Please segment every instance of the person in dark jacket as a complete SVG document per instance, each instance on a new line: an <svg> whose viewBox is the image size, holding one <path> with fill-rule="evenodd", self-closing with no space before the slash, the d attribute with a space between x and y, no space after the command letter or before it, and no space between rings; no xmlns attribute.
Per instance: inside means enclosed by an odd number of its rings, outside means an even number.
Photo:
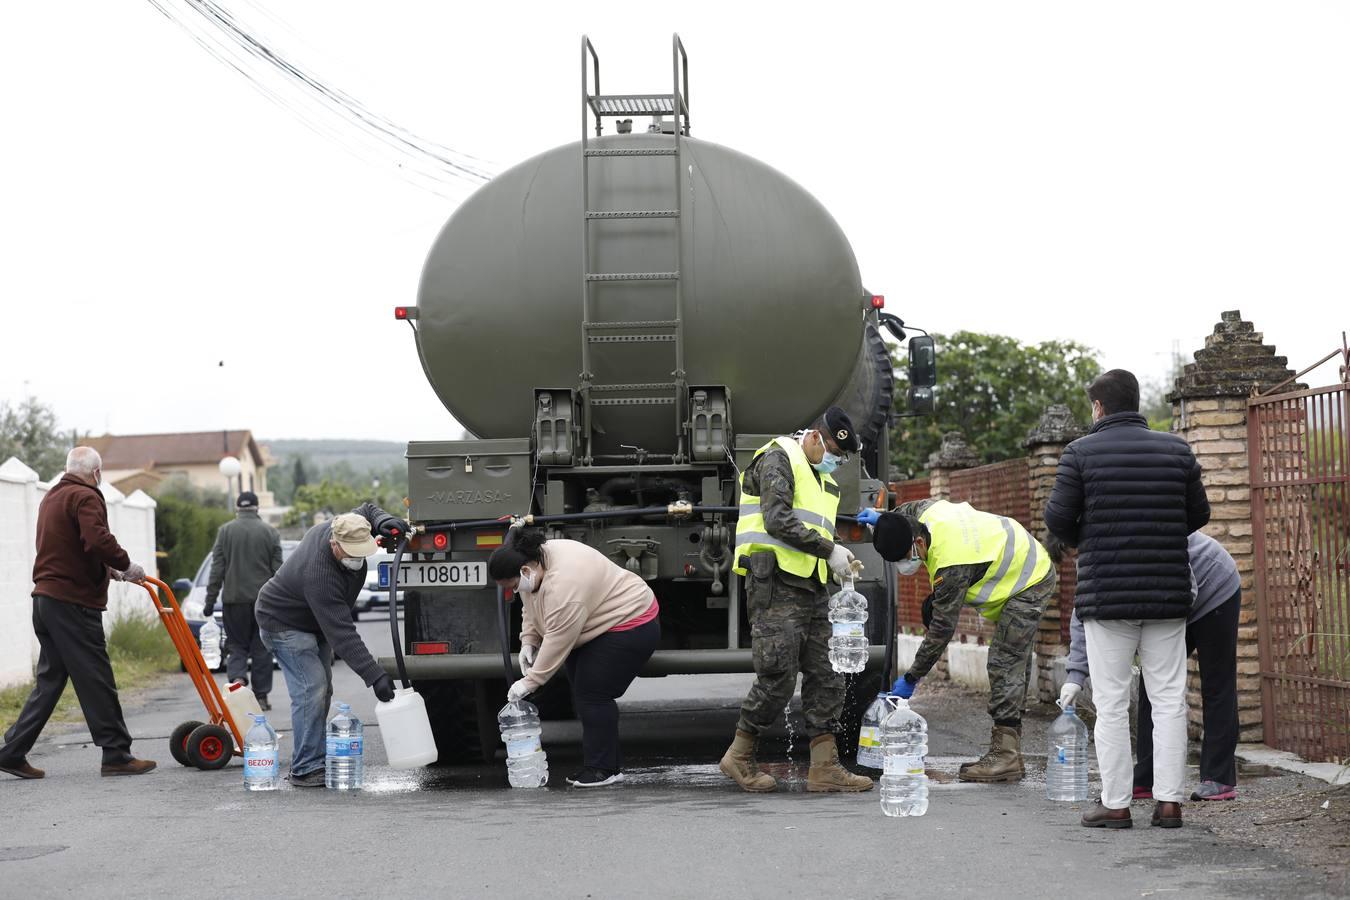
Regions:
<svg viewBox="0 0 1350 900"><path fill-rule="evenodd" d="M0 770L27 780L42 778L45 772L30 765L26 758L56 706L68 682L72 681L94 743L102 749L102 776L139 775L155 769L154 761L135 759L130 752L132 740L123 717L106 643L102 620L110 579L141 583L147 575L141 566L132 562L109 529L106 502L98 487L102 480L101 457L90 447L76 447L69 452L64 475L47 493L39 506L33 574L33 626L41 648L34 688L0 748Z"/></svg>
<svg viewBox="0 0 1350 900"><path fill-rule="evenodd" d="M296 787L323 787L325 783L325 726L332 693L331 665L334 648L381 702L394 699L394 680L384 672L363 642L352 619L353 607L367 576L366 558L378 549L373 533L392 540L407 532L407 523L367 502L353 511L311 528L291 556L259 592L256 615L263 644L275 654L285 677L291 702L294 748L288 779Z"/></svg>
<svg viewBox="0 0 1350 900"><path fill-rule="evenodd" d="M1209 508L1198 463L1188 444L1176 435L1152 431L1139 411L1139 387L1134 374L1113 369L1098 377L1088 388L1094 424L1088 435L1069 444L1060 460L1055 484L1043 513L1050 533L1078 551L1078 580L1074 608L1083 623L1098 715L1094 734L1103 786L1100 803L1081 818L1085 827L1127 828L1131 826L1132 765L1128 718L1132 665L1137 651L1143 679L1153 703L1155 808L1150 824L1180 828L1186 752L1185 627L1192 600L1187 537L1209 521Z"/></svg>
<svg viewBox="0 0 1350 900"><path fill-rule="evenodd" d="M219 527L213 548L210 578L203 613L208 618L213 615L217 598L223 594L222 600L227 652L227 678L247 685L251 674L253 691L262 710L272 709L268 700L273 678L273 655L262 643L254 611L259 590L281 567L283 560L279 532L259 517L257 495L251 491L243 491L236 501L236 519Z"/></svg>

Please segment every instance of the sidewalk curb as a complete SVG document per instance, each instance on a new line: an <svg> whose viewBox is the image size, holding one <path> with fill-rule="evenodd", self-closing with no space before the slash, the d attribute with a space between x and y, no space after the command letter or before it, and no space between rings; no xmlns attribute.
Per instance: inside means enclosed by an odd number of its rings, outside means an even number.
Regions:
<svg viewBox="0 0 1350 900"><path fill-rule="evenodd" d="M1263 744L1250 743L1237 745L1236 756L1244 762L1270 766L1321 780L1331 785L1350 784L1350 765L1341 765L1334 763L1315 763L1307 762L1291 752L1278 750Z"/></svg>

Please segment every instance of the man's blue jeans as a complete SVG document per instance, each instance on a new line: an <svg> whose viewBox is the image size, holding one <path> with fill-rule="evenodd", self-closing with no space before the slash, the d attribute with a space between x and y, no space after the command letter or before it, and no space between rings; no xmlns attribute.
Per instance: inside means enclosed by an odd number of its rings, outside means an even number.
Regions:
<svg viewBox="0 0 1350 900"><path fill-rule="evenodd" d="M289 772L294 778L324 769L326 750L326 714L331 704L332 690L331 668L332 654L330 646L322 636L303 631L271 632L261 629L260 634L263 644L273 652L283 672L290 697L294 748Z"/></svg>

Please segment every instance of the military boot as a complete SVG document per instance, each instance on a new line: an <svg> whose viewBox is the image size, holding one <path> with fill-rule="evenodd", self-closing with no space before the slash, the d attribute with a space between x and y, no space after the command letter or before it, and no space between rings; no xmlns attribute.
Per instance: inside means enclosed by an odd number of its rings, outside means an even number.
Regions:
<svg viewBox="0 0 1350 900"><path fill-rule="evenodd" d="M992 730L989 750L980 760L961 766L958 779L963 782L989 783L1020 781L1024 776L1024 766L1020 748L1020 729L1009 726L995 726Z"/></svg>
<svg viewBox="0 0 1350 900"><path fill-rule="evenodd" d="M874 785L870 777L852 774L840 764L834 735L826 734L814 738L810 744L810 753L811 763L808 773L807 788L808 792L857 792L870 790Z"/></svg>
<svg viewBox="0 0 1350 900"><path fill-rule="evenodd" d="M773 777L759 770L755 757L756 740L754 735L738 729L735 738L721 760L719 767L722 773L733 779L746 792L771 792L776 790L777 784Z"/></svg>

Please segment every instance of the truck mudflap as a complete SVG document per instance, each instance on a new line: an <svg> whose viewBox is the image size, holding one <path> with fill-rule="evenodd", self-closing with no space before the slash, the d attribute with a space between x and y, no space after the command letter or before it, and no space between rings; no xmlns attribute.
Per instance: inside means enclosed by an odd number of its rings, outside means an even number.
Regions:
<svg viewBox="0 0 1350 900"><path fill-rule="evenodd" d="M639 674L645 677L656 677L682 674L749 673L754 671L751 651L747 649L710 649L706 650L657 650ZM414 680L468 680L498 678L502 676L502 657L493 653L424 656L411 655L403 657L408 677ZM868 653L867 670L880 671L884 661L885 645L870 645ZM392 657L381 657L378 662L391 675L398 675L397 661ZM519 673L513 658L513 670Z"/></svg>

